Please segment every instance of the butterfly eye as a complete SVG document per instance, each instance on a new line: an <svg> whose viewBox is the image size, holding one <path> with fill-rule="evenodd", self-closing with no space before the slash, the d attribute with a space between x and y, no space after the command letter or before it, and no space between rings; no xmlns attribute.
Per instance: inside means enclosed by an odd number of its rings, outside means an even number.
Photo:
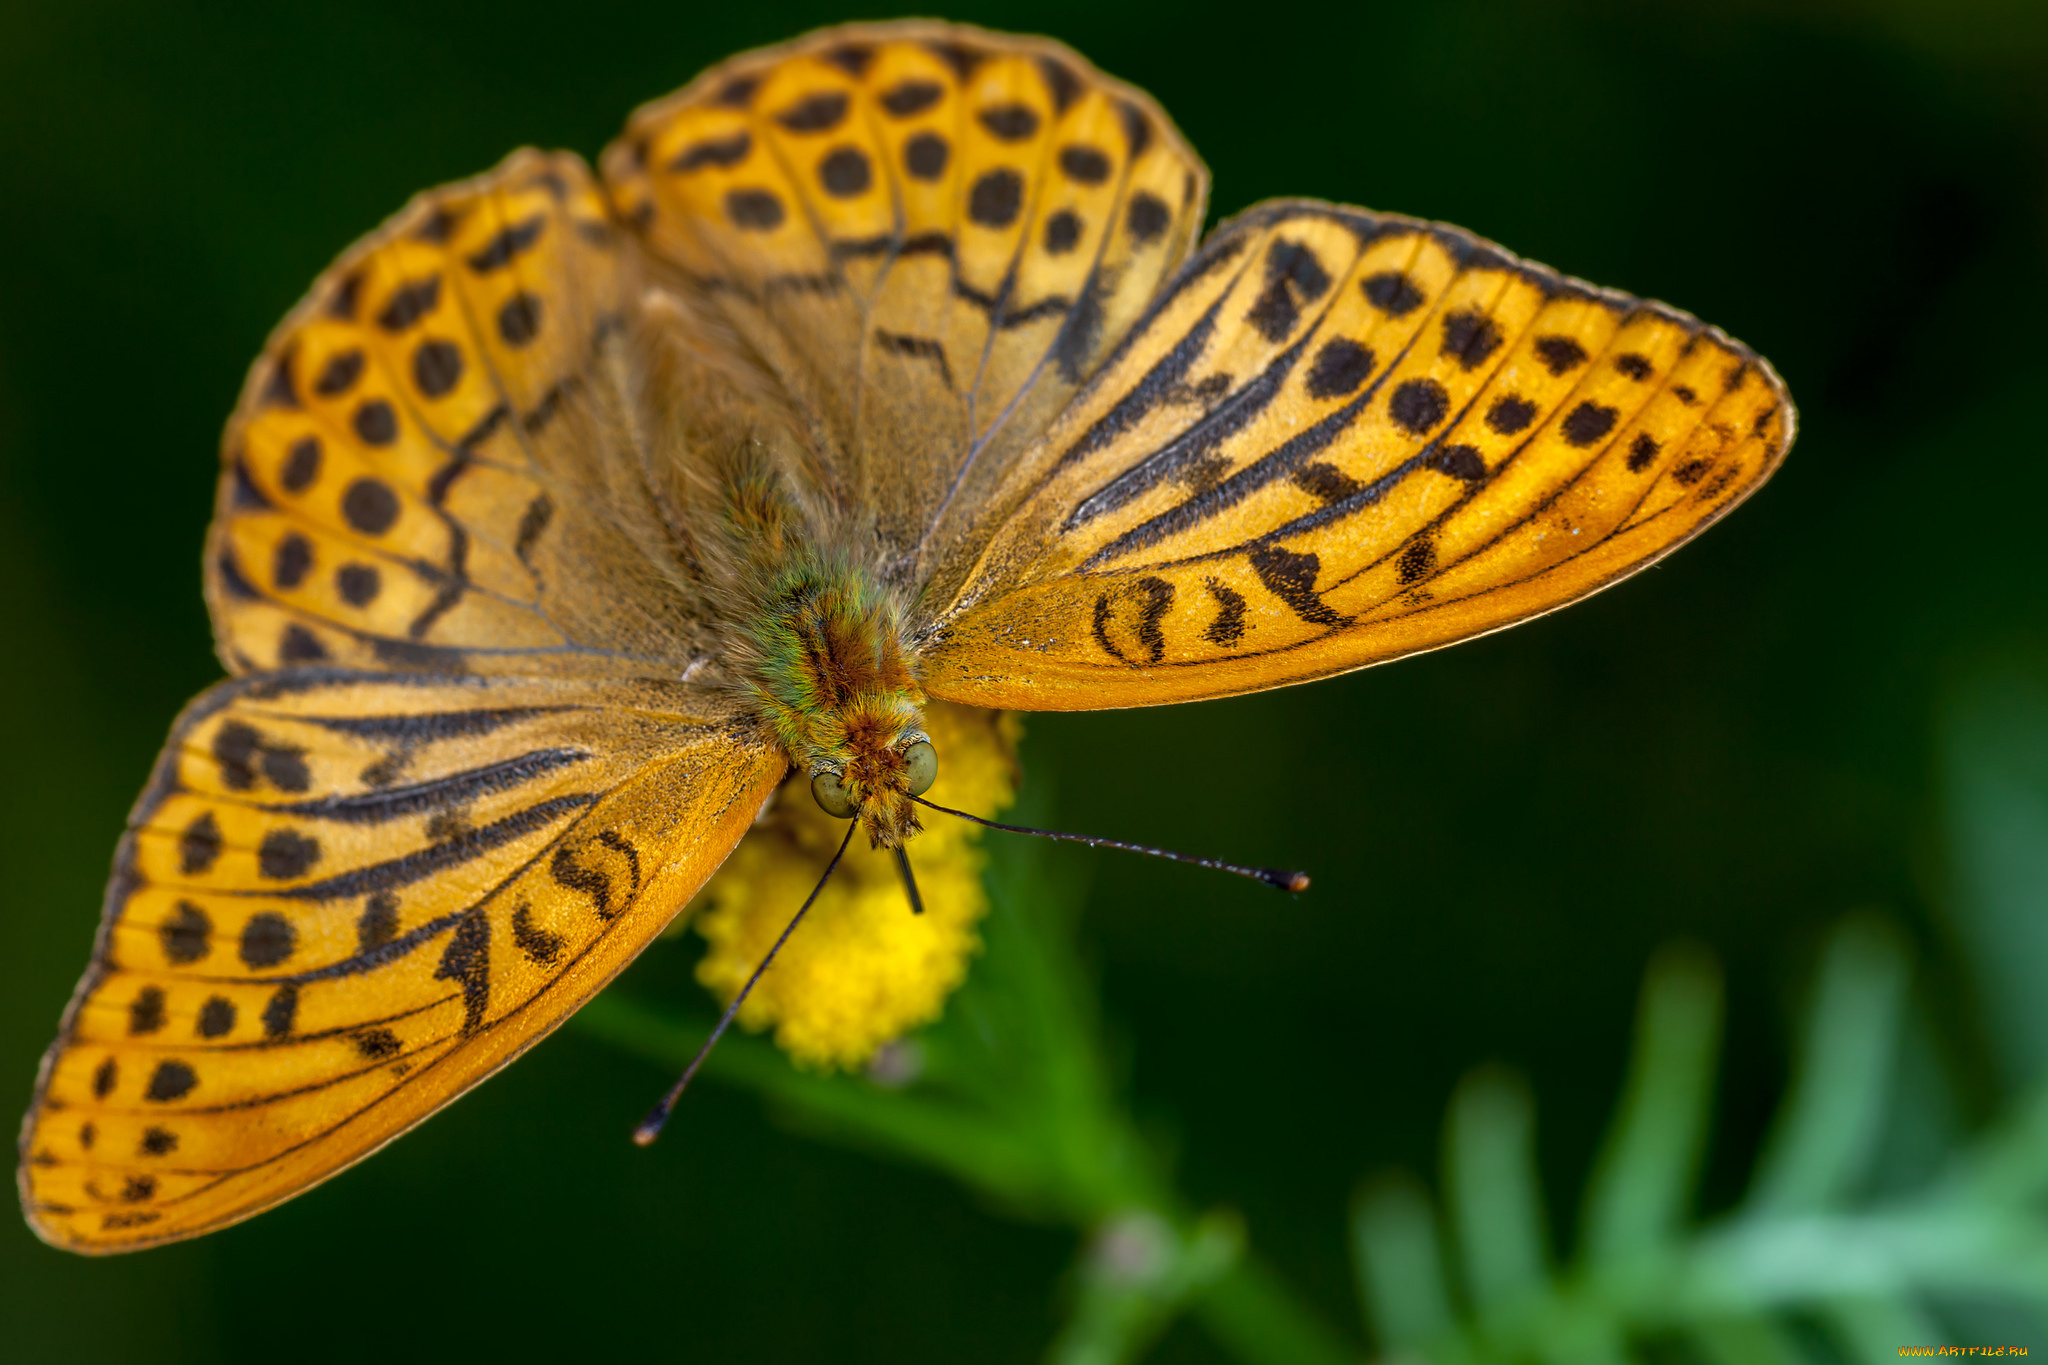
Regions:
<svg viewBox="0 0 2048 1365"><path fill-rule="evenodd" d="M913 796L921 796L933 785L938 774L938 759L934 748L928 741L918 741L905 750L905 772L909 793Z"/></svg>
<svg viewBox="0 0 2048 1365"><path fill-rule="evenodd" d="M811 787L815 799L820 807L829 815L843 819L850 819L858 813L858 804L853 795L844 785L839 775L828 770L820 772L813 777Z"/></svg>

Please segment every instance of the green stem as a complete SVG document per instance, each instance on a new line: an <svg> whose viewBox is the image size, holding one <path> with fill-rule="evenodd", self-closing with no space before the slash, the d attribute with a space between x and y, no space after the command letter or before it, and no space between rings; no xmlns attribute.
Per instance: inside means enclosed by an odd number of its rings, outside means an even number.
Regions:
<svg viewBox="0 0 2048 1365"><path fill-rule="evenodd" d="M1358 1358L1358 1350L1346 1342L1266 1264L1249 1253L1190 1304L1193 1314L1211 1336L1234 1355L1252 1365L1349 1365Z"/></svg>

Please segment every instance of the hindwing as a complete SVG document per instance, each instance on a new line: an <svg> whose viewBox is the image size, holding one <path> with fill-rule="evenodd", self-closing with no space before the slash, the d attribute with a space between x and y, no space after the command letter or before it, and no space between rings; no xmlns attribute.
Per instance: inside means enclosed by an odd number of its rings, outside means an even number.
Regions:
<svg viewBox="0 0 2048 1365"><path fill-rule="evenodd" d="M222 480L207 559L207 593L222 657L232 671L310 664L465 672L634 673L654 662L685 664L706 649L705 629L684 586L676 528L661 519L637 454L645 446L630 379L643 369L636 312L637 252L577 157L522 151L481 178L426 193L339 259L273 335L226 430Z"/></svg>
<svg viewBox="0 0 2048 1365"><path fill-rule="evenodd" d="M193 1235L246 1217L334 1174L427 1116L549 1033L655 937L736 844L787 766L723 696L680 684L395 676L336 670L291 670L223 683L196 700L177 724L119 848L95 955L44 1064L20 1148L23 1209L47 1241L88 1252L125 1250Z"/></svg>

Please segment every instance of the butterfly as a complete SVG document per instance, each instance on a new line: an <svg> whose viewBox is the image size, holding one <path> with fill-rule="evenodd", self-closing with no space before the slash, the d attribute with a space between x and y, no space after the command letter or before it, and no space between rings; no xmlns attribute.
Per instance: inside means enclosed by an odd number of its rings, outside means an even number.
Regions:
<svg viewBox="0 0 2048 1365"><path fill-rule="evenodd" d="M21 1142L23 1208L46 1241L85 1253L134 1249L218 1229L292 1196L372 1152L535 1044L624 967L689 901L788 777L884 849L914 838L940 755L921 720L928 701L1031 710L1141 706L1231 695L1324 677L1495 630L1592 594L1681 545L1760 486L1793 441L1795 410L1767 362L1684 312L1570 279L1450 226L1308 199L1265 202L1199 236L1208 175L1160 107L1059 44L929 21L844 26L729 61L633 116L594 174L576 155L522 150L480 178L427 192L338 259L268 341L227 428L204 586L227 679L182 712L120 840L94 955L44 1063Z"/></svg>

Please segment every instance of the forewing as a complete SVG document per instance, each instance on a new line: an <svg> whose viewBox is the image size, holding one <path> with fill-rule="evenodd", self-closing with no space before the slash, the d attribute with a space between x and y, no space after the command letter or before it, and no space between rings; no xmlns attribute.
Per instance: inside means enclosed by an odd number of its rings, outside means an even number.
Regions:
<svg viewBox="0 0 2048 1365"><path fill-rule="evenodd" d="M676 684L425 678L331 670L294 670L224 683L198 699L178 722L117 854L97 950L44 1066L21 1140L21 1192L28 1219L47 1241L87 1253L132 1249L197 1234L244 1218L337 1172L430 1114L548 1033L651 941L737 842L786 768L719 695Z"/></svg>
<svg viewBox="0 0 2048 1365"><path fill-rule="evenodd" d="M844 501L867 514L920 582L946 575L945 556L1008 465L1098 365L1191 244L1203 214L1207 174L1165 115L1142 93L1105 77L1060 44L927 22L844 26L721 64L672 97L640 109L602 164L623 218L728 322L814 424L813 438L835 464Z"/></svg>
<svg viewBox="0 0 2048 1365"><path fill-rule="evenodd" d="M683 555L643 476L632 386L638 246L609 219L607 205L579 158L522 151L483 177L426 193L338 260L277 330L254 369L226 434L222 483L207 559L207 591L222 657L233 672L301 664L526 674L642 671L649 662L684 665L705 647L678 565Z"/></svg>
<svg viewBox="0 0 2048 1365"><path fill-rule="evenodd" d="M1007 515L939 624L924 660L930 694L976 705L1048 710L1130 706L1234 694L1333 674L1500 628L1585 596L1670 552L1751 493L1781 461L1793 438L1795 413L1777 374L1749 349L1678 310L1567 279L1453 228L1321 203L1283 202L1254 208L1214 233L1089 386L1020 462L1001 498Z"/></svg>

